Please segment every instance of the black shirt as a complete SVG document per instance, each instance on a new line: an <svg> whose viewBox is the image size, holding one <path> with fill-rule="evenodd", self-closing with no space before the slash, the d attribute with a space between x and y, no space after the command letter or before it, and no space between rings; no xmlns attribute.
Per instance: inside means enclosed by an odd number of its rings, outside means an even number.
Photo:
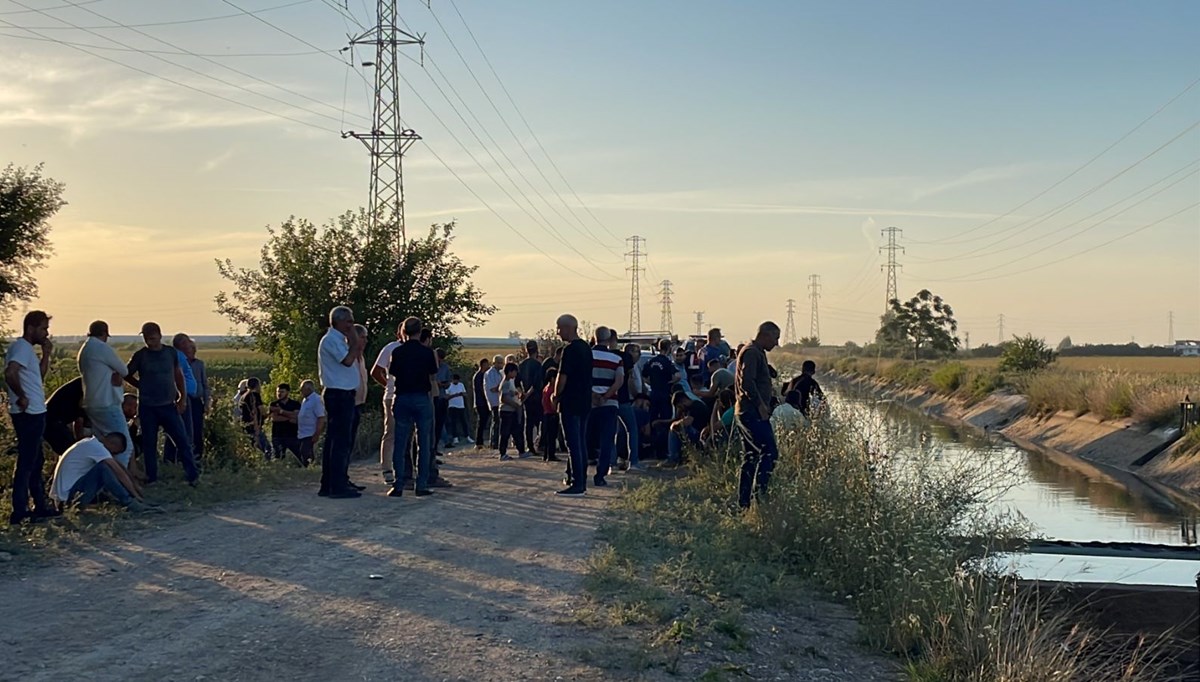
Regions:
<svg viewBox="0 0 1200 682"><path fill-rule="evenodd" d="M590 346L580 338L567 345L564 351L559 372L561 376L565 375L565 384L563 392L559 396L560 414L572 416L585 416L591 408L592 394L593 355Z"/></svg>
<svg viewBox="0 0 1200 682"><path fill-rule="evenodd" d="M542 390L545 382L545 371L541 362L533 358L527 358L519 364L518 373L518 378L526 393L526 402L536 401L540 406Z"/></svg>
<svg viewBox="0 0 1200 682"><path fill-rule="evenodd" d="M242 424L248 431L253 432L252 425L256 422L261 426L265 418L260 407L263 405L262 397L258 392L250 391L245 394L242 398L240 412Z"/></svg>
<svg viewBox="0 0 1200 682"><path fill-rule="evenodd" d="M557 369L559 365L559 361L553 357L549 357L543 361L542 366L544 372L552 368Z"/></svg>
<svg viewBox="0 0 1200 682"><path fill-rule="evenodd" d="M669 397L671 380L677 370L670 358L665 355L660 354L654 356L648 360L644 368L643 375L647 380L650 386L651 392L665 399Z"/></svg>
<svg viewBox="0 0 1200 682"><path fill-rule="evenodd" d="M485 412L489 411L490 409L486 400L486 395L484 386L484 382L486 371L481 369L474 374L472 382L474 400L477 410Z"/></svg>
<svg viewBox="0 0 1200 682"><path fill-rule="evenodd" d="M46 403L46 413L48 422L57 422L67 424L71 424L80 418L86 418L82 405L83 393L82 377L78 377L56 389Z"/></svg>
<svg viewBox="0 0 1200 682"><path fill-rule="evenodd" d="M296 438L298 435L298 423L293 421L277 421L272 423L272 436L283 438ZM277 400L270 403L270 407L279 409L285 412L298 412L302 406L299 401L289 398L282 400Z"/></svg>
<svg viewBox="0 0 1200 682"><path fill-rule="evenodd" d="M711 415L711 409L702 401L692 401L686 412L686 416L690 416L693 420L692 427L699 431L708 426Z"/></svg>
<svg viewBox="0 0 1200 682"><path fill-rule="evenodd" d="M804 374L793 379L791 390L799 391L800 397L800 402L799 409L804 415L809 416L809 412L812 395L823 397L823 392L819 385L811 375Z"/></svg>
<svg viewBox="0 0 1200 682"><path fill-rule="evenodd" d="M622 359L622 366L620 370L623 374L624 381L617 394L618 403L622 405L633 403L633 396L631 392L631 385L630 374L635 364L631 354L620 350L619 354Z"/></svg>
<svg viewBox="0 0 1200 682"><path fill-rule="evenodd" d="M389 367L389 374L395 378L395 394L430 393L432 389L431 376L438 372L438 363L434 351L416 340L410 339L394 349Z"/></svg>

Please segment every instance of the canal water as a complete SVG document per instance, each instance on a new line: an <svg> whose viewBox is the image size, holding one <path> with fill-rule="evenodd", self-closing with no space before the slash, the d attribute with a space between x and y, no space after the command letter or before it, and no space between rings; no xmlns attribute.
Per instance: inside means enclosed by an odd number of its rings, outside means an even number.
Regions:
<svg viewBox="0 0 1200 682"><path fill-rule="evenodd" d="M1057 540L1148 543L1182 546L1194 541L1195 511L1180 507L1148 489L1125 486L1108 477L1060 465L1041 453L1026 451L998 437L988 437L972 429L958 428L930 419L896 403L864 394L829 386L829 406L834 412L850 416L865 426L872 444L897 454L922 452L936 465L977 467L994 485L995 495L990 505L995 512L1014 512L1025 518L1042 538ZM1129 584L1194 585L1200 561L1148 559L1101 558L1036 554L1027 554L1012 558L1022 577L1083 582L1113 582Z"/></svg>

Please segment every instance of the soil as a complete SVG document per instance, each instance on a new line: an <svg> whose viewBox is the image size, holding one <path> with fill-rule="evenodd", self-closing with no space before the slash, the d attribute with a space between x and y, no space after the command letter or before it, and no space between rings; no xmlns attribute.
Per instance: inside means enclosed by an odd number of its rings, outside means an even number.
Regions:
<svg viewBox="0 0 1200 682"><path fill-rule="evenodd" d="M606 501L621 493L622 481L577 500L554 497L561 471L530 459L504 463L473 451L447 454L444 470L456 486L427 498L387 498L374 465L356 464L351 477L370 486L361 499L333 500L317 497L312 489L277 490L250 502L215 507L201 514L162 518L157 527L41 566L14 569L0 579L0 679L47 680L85 677L92 680L521 680L694 679L708 673L709 679L898 680L896 662L863 651L855 641L858 626L845 608L819 603L795 613L746 613L747 651L699 641L680 653L672 671L634 655L642 646L637 632L586 627L572 614L587 601L582 582Z"/></svg>

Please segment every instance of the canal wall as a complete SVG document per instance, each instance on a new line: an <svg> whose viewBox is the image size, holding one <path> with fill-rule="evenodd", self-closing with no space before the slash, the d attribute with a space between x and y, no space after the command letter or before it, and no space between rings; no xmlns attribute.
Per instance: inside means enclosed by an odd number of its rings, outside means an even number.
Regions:
<svg viewBox="0 0 1200 682"><path fill-rule="evenodd" d="M1150 429L1126 419L1101 421L1090 415L1079 416L1065 412L1039 416L1027 414L1028 401L1025 396L1001 390L973 403L925 389L898 387L878 378L850 373L829 372L835 383L843 383L893 401L942 421L1000 435L1023 448L1042 452L1057 463L1080 471L1094 478L1107 479L1129 488L1148 489L1157 496L1188 507L1200 508L1200 458L1172 458L1170 448L1178 435L1174 429Z"/></svg>

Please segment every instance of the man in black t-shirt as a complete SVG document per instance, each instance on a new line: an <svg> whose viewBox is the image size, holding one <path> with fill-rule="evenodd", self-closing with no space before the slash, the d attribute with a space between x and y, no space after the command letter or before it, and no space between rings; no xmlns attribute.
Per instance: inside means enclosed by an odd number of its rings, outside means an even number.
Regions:
<svg viewBox="0 0 1200 682"><path fill-rule="evenodd" d="M397 481L387 495L397 497L402 495L404 480L415 478L415 492L417 496L432 495L431 485L436 479L432 474L432 460L434 420L433 398L435 391L438 363L434 350L420 342L423 324L420 318L409 317L402 324L403 344L393 350L388 372L394 379L393 413L395 420L395 444L393 454L393 464ZM413 477L412 464L407 455L414 429L417 433L418 449L417 471Z"/></svg>
<svg viewBox="0 0 1200 682"><path fill-rule="evenodd" d="M297 458L301 459L298 435L298 416L301 406L300 402L290 398L290 385L286 383L277 385L276 400L270 403L269 408L270 420L272 424L271 435L271 442L273 454L276 459L281 459L286 451L291 451Z"/></svg>
<svg viewBox="0 0 1200 682"><path fill-rule="evenodd" d="M263 453L265 457L270 458L271 452L263 428L265 420L265 412L261 395L261 381L256 377L250 377L247 382L248 392L242 397L239 408L240 418L244 432L251 437L252 441Z"/></svg>
<svg viewBox="0 0 1200 682"><path fill-rule="evenodd" d="M574 316L567 314L559 317L556 324L559 337L567 344L561 359L552 400L558 406L560 419L570 455L567 472L567 488L558 491L558 495L575 497L585 495L587 474L587 453L584 438L585 425L592 403L592 387L593 357L591 347L578 336L578 322Z"/></svg>
<svg viewBox="0 0 1200 682"><path fill-rule="evenodd" d="M46 402L46 421L44 435L44 440L59 457L79 439L80 431L88 422L82 405L83 389L82 377L77 377L58 388Z"/></svg>
<svg viewBox="0 0 1200 682"><path fill-rule="evenodd" d="M658 345L659 353L648 360L643 370L642 375L649 384L651 404L651 416L653 420L669 419L671 412L671 387L682 378L671 357L671 341L667 339L661 339Z"/></svg>
<svg viewBox="0 0 1200 682"><path fill-rule="evenodd" d="M825 398L823 391L814 377L816 366L813 360L805 360L802 365L802 373L793 379L783 392L785 396L789 391L798 391L800 400L798 408L801 413L810 418L814 399L817 398L817 407Z"/></svg>

